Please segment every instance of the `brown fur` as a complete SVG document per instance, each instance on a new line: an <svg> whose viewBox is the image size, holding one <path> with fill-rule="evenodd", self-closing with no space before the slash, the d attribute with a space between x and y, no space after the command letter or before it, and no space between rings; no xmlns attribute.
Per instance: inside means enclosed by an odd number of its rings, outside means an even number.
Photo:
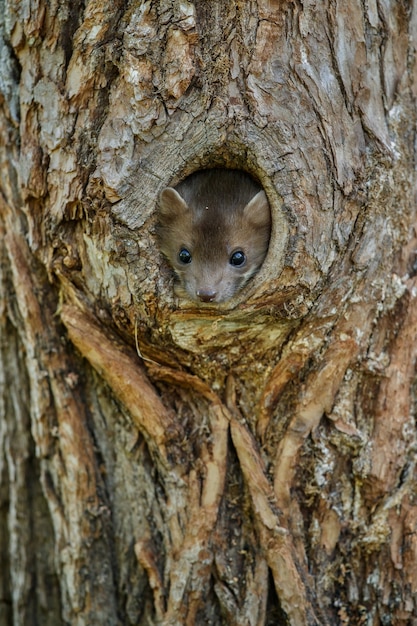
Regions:
<svg viewBox="0 0 417 626"><path fill-rule="evenodd" d="M265 193L258 184L241 171L213 169L196 172L177 186L176 190L169 187L161 192L160 199L158 231L161 249L177 274L181 287L191 299L207 302L221 302L227 300L240 290L259 269L266 255L269 243L271 223L270 210ZM244 251L246 262L239 268L230 264L230 256L237 250ZM180 250L185 247L192 254L192 261L188 264L181 263L178 256Z"/></svg>

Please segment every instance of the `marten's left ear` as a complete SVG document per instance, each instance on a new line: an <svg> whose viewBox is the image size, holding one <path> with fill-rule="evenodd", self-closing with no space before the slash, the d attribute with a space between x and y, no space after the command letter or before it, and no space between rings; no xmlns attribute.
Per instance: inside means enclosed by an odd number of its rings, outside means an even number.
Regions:
<svg viewBox="0 0 417 626"><path fill-rule="evenodd" d="M188 211L189 209L185 201L174 188L168 187L163 189L159 197L159 208L160 216L168 220L176 218Z"/></svg>
<svg viewBox="0 0 417 626"><path fill-rule="evenodd" d="M270 225L271 220L270 207L265 192L262 190L256 194L248 204L244 207L244 217L256 227L265 227Z"/></svg>

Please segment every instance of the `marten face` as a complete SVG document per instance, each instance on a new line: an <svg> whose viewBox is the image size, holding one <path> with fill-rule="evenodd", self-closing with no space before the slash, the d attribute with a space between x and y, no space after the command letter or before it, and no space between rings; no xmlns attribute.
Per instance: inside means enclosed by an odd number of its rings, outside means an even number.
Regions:
<svg viewBox="0 0 417 626"><path fill-rule="evenodd" d="M188 187L180 186L179 192L172 188L165 188L160 195L159 234L161 248L179 278L178 295L186 295L193 300L208 303L224 302L236 294L259 269L267 252L270 234L270 210L265 193L243 173L224 170L211 170L207 172L198 172ZM232 186L238 187L235 194Z"/></svg>

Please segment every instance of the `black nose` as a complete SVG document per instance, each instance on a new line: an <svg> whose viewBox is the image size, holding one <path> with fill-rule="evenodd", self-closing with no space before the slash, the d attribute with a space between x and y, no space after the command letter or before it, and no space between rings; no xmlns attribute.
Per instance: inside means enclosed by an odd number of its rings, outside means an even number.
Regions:
<svg viewBox="0 0 417 626"><path fill-rule="evenodd" d="M209 289L198 289L196 293L197 297L203 302L213 302L217 294L217 292Z"/></svg>

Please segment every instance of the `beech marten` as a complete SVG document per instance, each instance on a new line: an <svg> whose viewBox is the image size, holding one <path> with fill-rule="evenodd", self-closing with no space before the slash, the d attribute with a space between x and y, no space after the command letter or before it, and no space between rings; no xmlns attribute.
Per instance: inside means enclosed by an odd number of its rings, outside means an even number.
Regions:
<svg viewBox="0 0 417 626"><path fill-rule="evenodd" d="M266 255L270 238L271 220L270 207L265 193L257 183L241 170L211 169L196 172L180 183L176 188L167 187L161 192L159 202L159 223L158 232L161 249L178 276L180 284L176 289L176 294L206 303L216 303L228 300L258 271Z"/></svg>

